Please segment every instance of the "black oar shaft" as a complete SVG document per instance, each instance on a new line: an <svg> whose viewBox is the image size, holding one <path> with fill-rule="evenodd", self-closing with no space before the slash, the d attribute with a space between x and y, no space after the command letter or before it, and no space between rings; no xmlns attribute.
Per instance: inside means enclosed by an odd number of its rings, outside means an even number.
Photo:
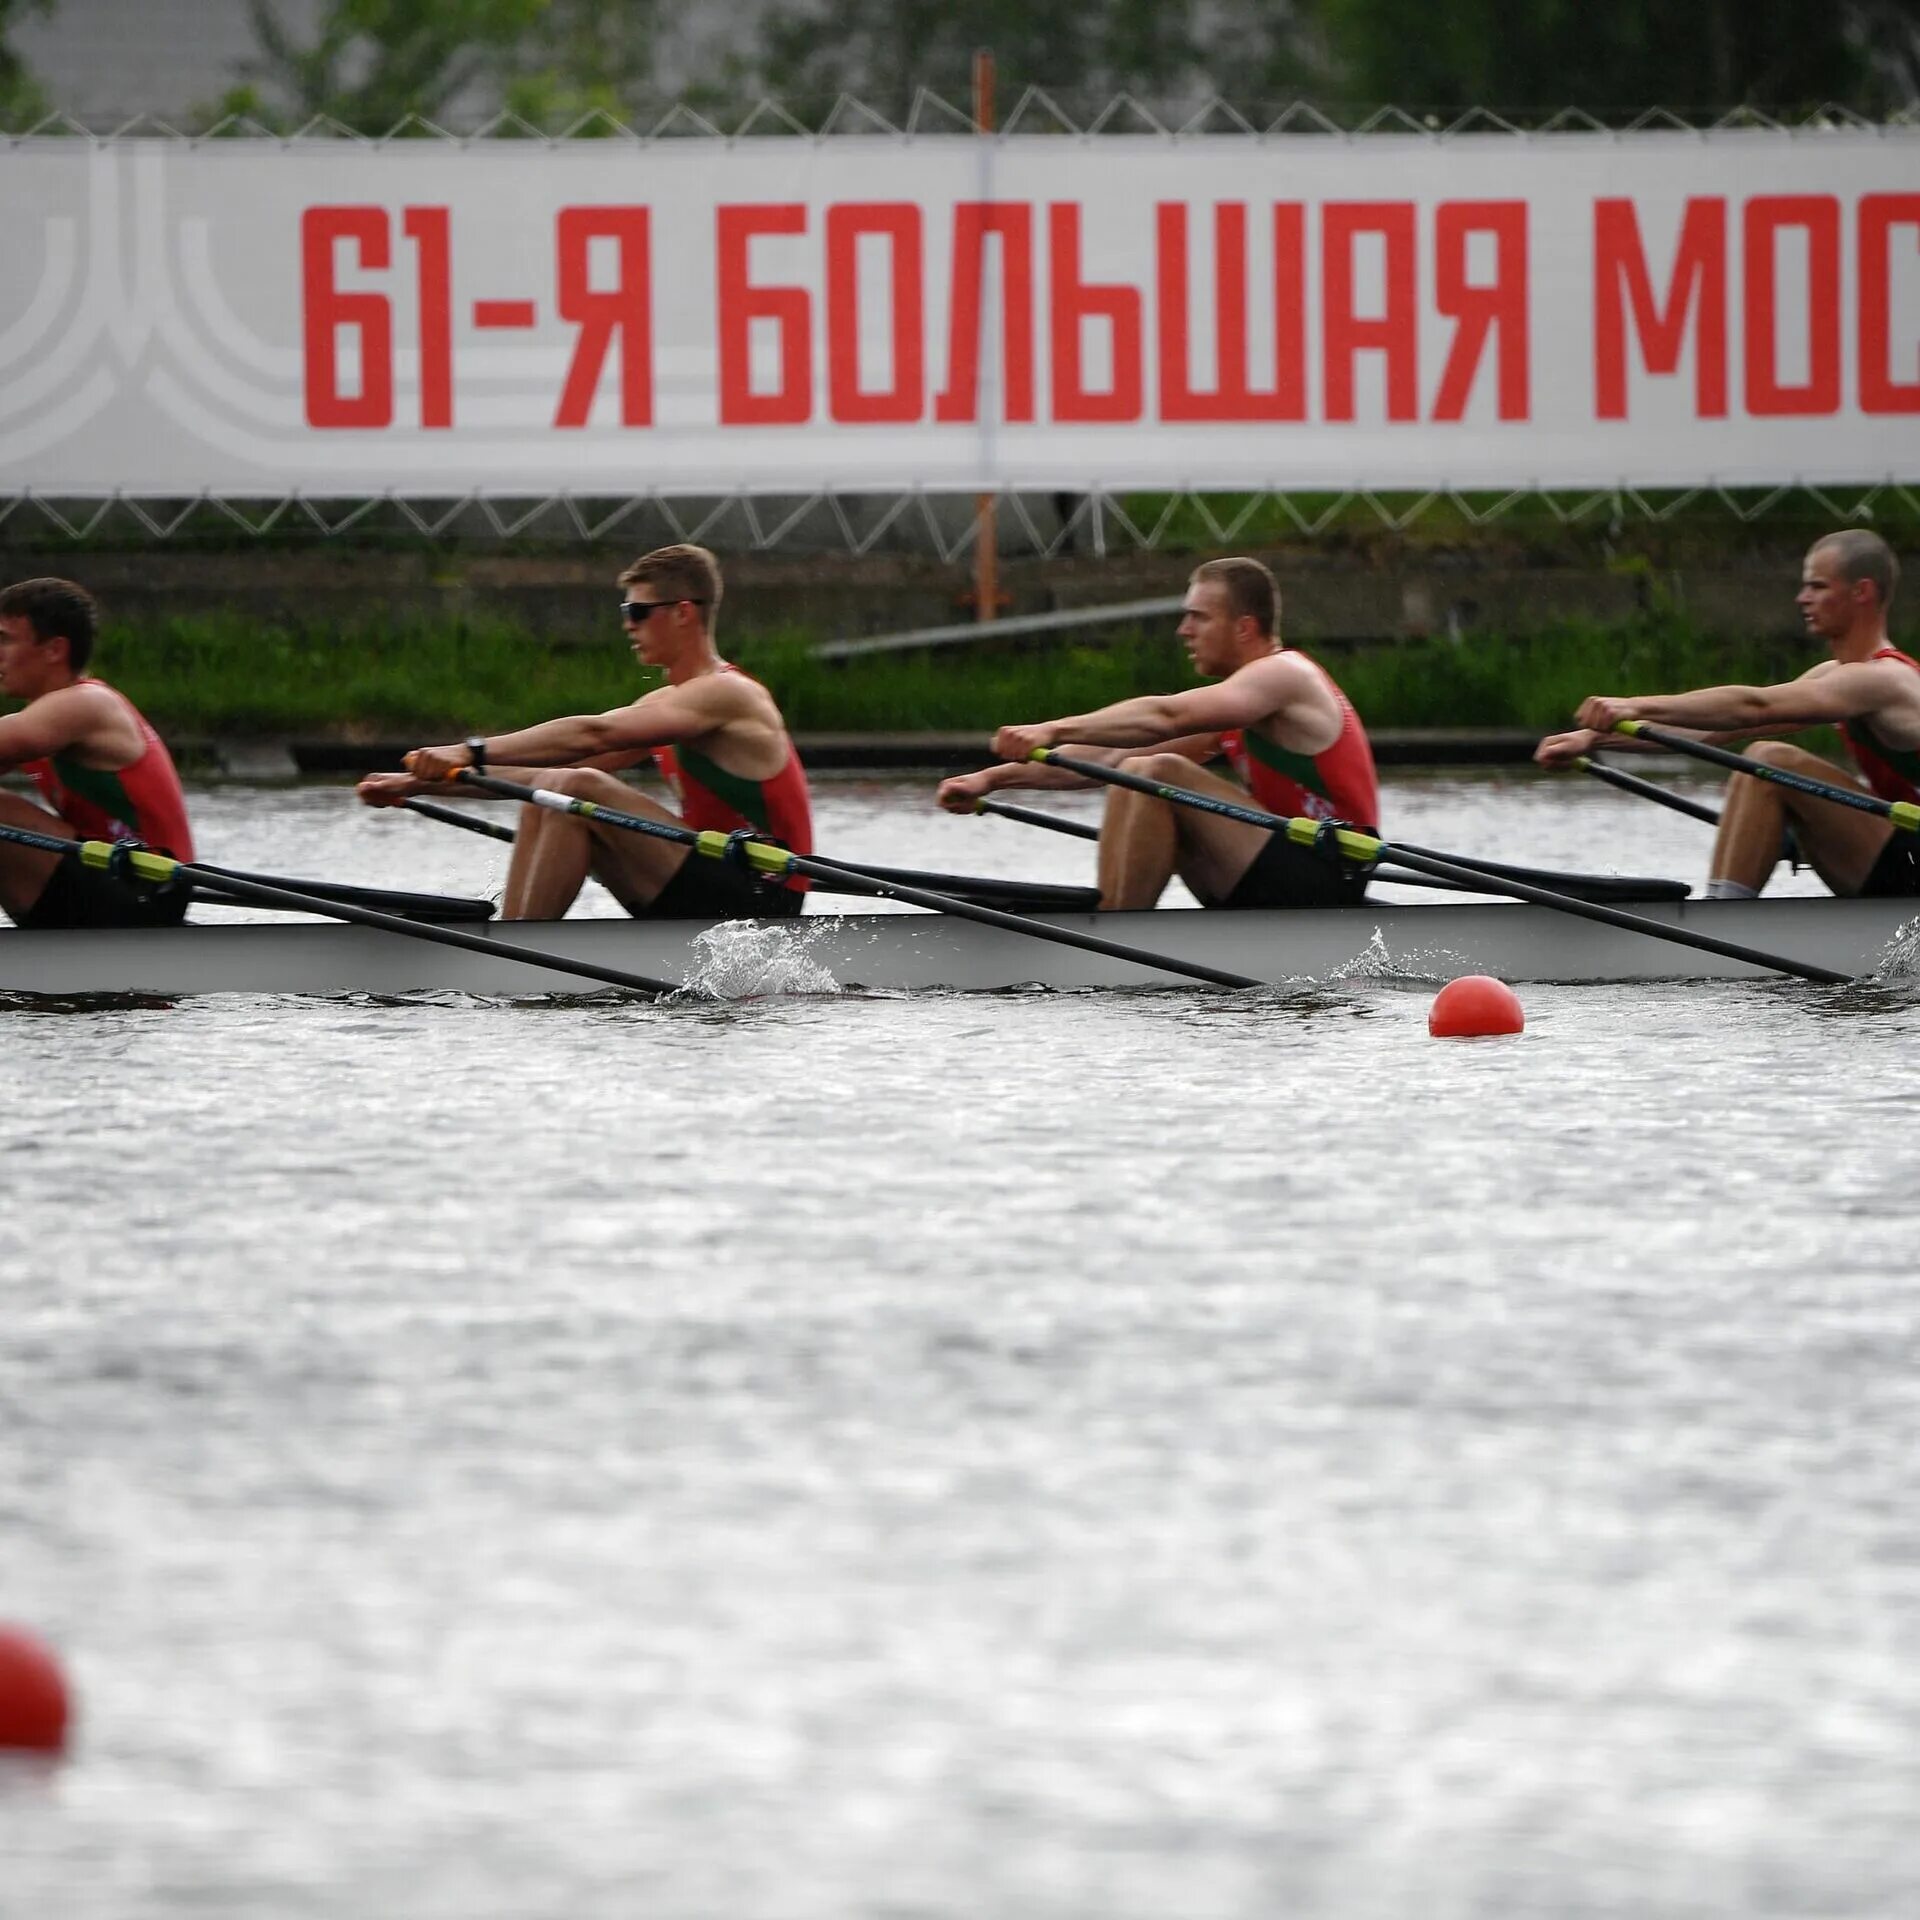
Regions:
<svg viewBox="0 0 1920 1920"><path fill-rule="evenodd" d="M461 810L416 798L410 798L400 803L403 807L422 816L506 843L512 844L516 837L513 830L473 816Z"/></svg>
<svg viewBox="0 0 1920 1920"><path fill-rule="evenodd" d="M359 925L364 925L541 969L573 975L632 990L662 995L680 991L675 984L570 957L543 953L524 953L493 939L334 900L234 878L217 869L178 862L180 876L197 881L203 879L242 900L305 911Z"/></svg>
<svg viewBox="0 0 1920 1920"><path fill-rule="evenodd" d="M971 901L894 882L871 880L864 874L814 857L790 856L792 871L809 877L830 878L876 897L888 897L1098 954L1230 988L1247 988L1263 984L1254 978L1194 962L1179 960L1069 929L1055 927Z"/></svg>
<svg viewBox="0 0 1920 1920"><path fill-rule="evenodd" d="M492 919L496 909L490 900L336 883L229 869L220 869L228 878L282 888L331 900L434 921L483 921ZM227 894L225 883L199 882L195 888L196 896L217 900Z"/></svg>
<svg viewBox="0 0 1920 1920"><path fill-rule="evenodd" d="M976 805L976 811L1039 827L1075 838L1097 842L1100 837L1099 829L1084 823L1070 820L1039 810L990 798L982 798Z"/></svg>
<svg viewBox="0 0 1920 1920"><path fill-rule="evenodd" d="M1421 852L1350 829L1336 828L1332 836L1342 857L1370 863L1388 858L1422 872L1476 885L1479 891L1505 894L1595 921L1687 946L1755 966L1829 984L1847 982L1849 975L1777 956L1496 874L1480 865ZM1073 773L1139 791L1171 803L1190 806L1287 835L1299 844L1314 845L1324 824L1305 818L1290 820L1189 789L1168 786L1106 765L1064 757L1055 750L1041 749L1033 757Z"/></svg>
<svg viewBox="0 0 1920 1920"><path fill-rule="evenodd" d="M866 872L814 856L799 856L766 840L742 841L739 852L752 869L770 878L791 874L834 881L882 897L892 897L958 918L969 919L1051 943L1075 947L1145 967L1225 987L1242 988L1263 984L1250 977L1139 949L986 906L953 895L871 877ZM699 832L679 824L651 819L464 769L455 778L480 789L621 828L681 843L708 857L729 858L731 837L716 831Z"/></svg>
<svg viewBox="0 0 1920 1920"><path fill-rule="evenodd" d="M1638 721L1622 721L1616 730L1667 750L1740 772L1844 807L1889 818L1896 827L1920 833L1920 805L1903 801L1891 802L1856 788L1840 786Z"/></svg>
<svg viewBox="0 0 1920 1920"><path fill-rule="evenodd" d="M964 895L977 895L1017 902L1036 910L1091 910L1097 906L1097 893L1093 889L1060 884L1006 880L988 876L953 875L872 866L863 870L882 878L941 889ZM401 804L422 816L511 843L517 838L513 831L452 808L411 798ZM821 881L822 891L834 891L833 883Z"/></svg>
<svg viewBox="0 0 1920 1920"><path fill-rule="evenodd" d="M1618 790L1644 798L1705 823L1717 824L1721 816L1718 809L1675 793L1655 783L1585 756L1581 756L1573 762L1581 771Z"/></svg>
<svg viewBox="0 0 1920 1920"><path fill-rule="evenodd" d="M1391 856L1421 871L1464 882L1478 882L1480 890L1504 893L1583 918L1663 939L1770 970L1782 972L1825 984L1842 984L1852 977L1843 972L1766 953L1565 894L1557 893L1514 880L1493 878L1474 866L1415 853L1395 844Z"/></svg>
<svg viewBox="0 0 1920 1920"><path fill-rule="evenodd" d="M958 875L863 864L857 871L872 878L938 890L969 898L983 897L1017 903L1035 911L1090 911L1098 909L1098 889L1070 884L1003 879L990 876ZM836 884L820 878L816 883L821 890L834 891Z"/></svg>

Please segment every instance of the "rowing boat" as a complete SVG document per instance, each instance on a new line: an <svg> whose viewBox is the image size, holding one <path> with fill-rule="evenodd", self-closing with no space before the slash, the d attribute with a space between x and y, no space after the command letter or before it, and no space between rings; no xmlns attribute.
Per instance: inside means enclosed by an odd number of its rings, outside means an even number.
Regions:
<svg viewBox="0 0 1920 1920"><path fill-rule="evenodd" d="M476 926L483 952L432 945L371 927L303 921L206 921L153 930L0 930L0 992L69 996L106 993L398 994L437 990L503 995L595 992L594 983L541 966L548 954L729 992L871 989L993 991L1032 985L1068 989L1169 985L1167 974L1120 958L1042 942L1002 928L931 914L896 912L814 913L771 925L589 918ZM1273 984L1375 976L1438 980L1483 971L1516 983L1731 979L1769 976L1740 961L1518 902L1449 901L1280 912L1161 910L1137 913L1051 913L1032 916L1045 925L1096 933L1146 952L1210 964ZM1646 904L1645 917L1861 977L1885 969L1920 902L1816 896Z"/></svg>

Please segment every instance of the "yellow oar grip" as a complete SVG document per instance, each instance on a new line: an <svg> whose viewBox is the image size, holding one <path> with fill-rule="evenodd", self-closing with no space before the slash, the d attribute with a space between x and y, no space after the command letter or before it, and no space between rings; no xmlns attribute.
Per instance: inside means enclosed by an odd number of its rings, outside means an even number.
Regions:
<svg viewBox="0 0 1920 1920"><path fill-rule="evenodd" d="M791 870L793 855L786 850L763 841L749 840L738 843L743 846L748 864L757 871L771 875L784 876ZM694 842L695 851L708 858L726 858L733 843L732 836L715 828L699 832Z"/></svg>
<svg viewBox="0 0 1920 1920"><path fill-rule="evenodd" d="M1335 828L1333 837L1342 855L1359 862L1371 862L1380 856L1383 843L1376 838L1348 828ZM1289 818L1285 828L1286 836L1297 844L1312 846L1320 843L1325 823L1303 816Z"/></svg>
<svg viewBox="0 0 1920 1920"><path fill-rule="evenodd" d="M1890 818L1896 826L1909 831L1920 832L1920 805L1907 802L1892 802L1890 810Z"/></svg>
<svg viewBox="0 0 1920 1920"><path fill-rule="evenodd" d="M108 871L121 859L139 879L154 882L164 882L172 877L179 863L170 857L140 849L123 852L111 844L91 840L80 843L79 856L83 864L101 871Z"/></svg>
<svg viewBox="0 0 1920 1920"><path fill-rule="evenodd" d="M1638 720L1628 719L1617 722L1612 730L1619 733L1631 736L1636 735L1640 732L1644 723Z"/></svg>
<svg viewBox="0 0 1920 1920"><path fill-rule="evenodd" d="M1048 759L1051 749L1037 748L1028 753L1027 759L1032 762L1045 763Z"/></svg>

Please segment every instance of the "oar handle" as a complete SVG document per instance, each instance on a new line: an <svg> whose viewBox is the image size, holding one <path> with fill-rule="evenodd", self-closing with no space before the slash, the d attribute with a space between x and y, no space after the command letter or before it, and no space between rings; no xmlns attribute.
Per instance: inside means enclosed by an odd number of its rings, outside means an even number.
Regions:
<svg viewBox="0 0 1920 1920"><path fill-rule="evenodd" d="M1891 802L1857 789L1833 785L1766 762L1635 720L1623 720L1614 730L1659 747L1736 771L1855 810L1888 818L1896 827L1920 833L1920 805L1902 801Z"/></svg>

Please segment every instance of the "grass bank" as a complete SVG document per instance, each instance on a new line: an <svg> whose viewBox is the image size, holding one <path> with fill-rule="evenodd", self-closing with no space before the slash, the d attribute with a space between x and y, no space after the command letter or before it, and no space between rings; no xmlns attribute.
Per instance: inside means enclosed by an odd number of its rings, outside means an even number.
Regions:
<svg viewBox="0 0 1920 1920"><path fill-rule="evenodd" d="M210 615L110 633L100 649L99 667L170 735L446 739L480 726L499 731L565 712L597 711L631 700L650 683L622 646L552 646L508 624L368 622L352 630L305 631ZM1665 611L1621 627L1573 623L1521 641L1487 633L1326 651L1323 656L1372 727L1553 727L1589 692L1656 691L1721 681L1770 681L1798 672L1810 659L1778 645L1726 642ZM1193 682L1182 649L1168 634L1126 634L1100 646L1002 643L828 665L810 658L813 635L786 632L729 636L733 656L772 686L796 731L983 730L1006 720L1044 717Z"/></svg>

